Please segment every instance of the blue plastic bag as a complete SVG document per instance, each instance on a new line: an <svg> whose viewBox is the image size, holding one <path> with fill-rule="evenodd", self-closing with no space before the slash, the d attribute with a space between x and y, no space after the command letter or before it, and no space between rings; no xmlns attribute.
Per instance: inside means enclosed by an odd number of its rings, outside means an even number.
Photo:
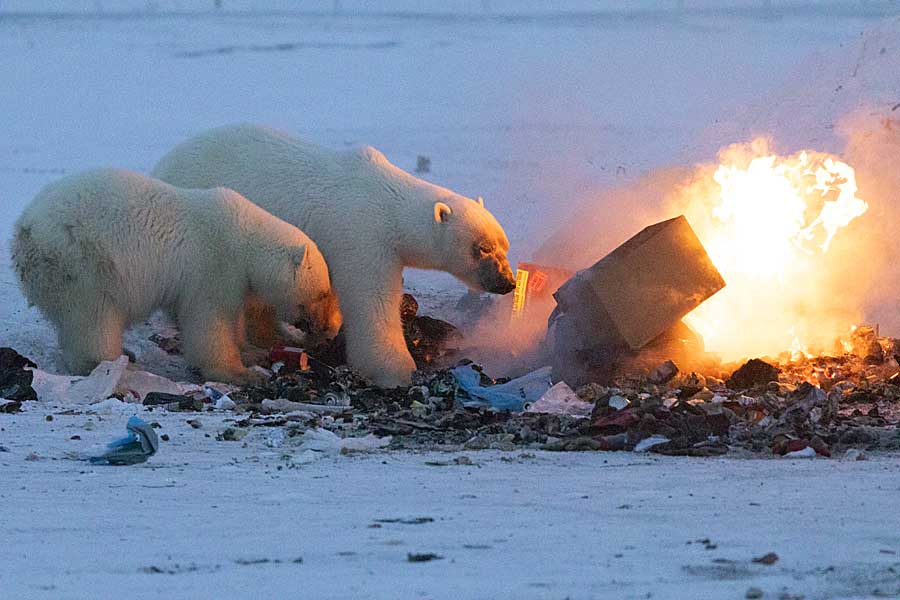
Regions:
<svg viewBox="0 0 900 600"><path fill-rule="evenodd" d="M455 400L464 407L484 407L502 411L523 412L528 404L535 402L552 387L551 373L552 368L547 366L503 384L483 387L480 383L481 373L473 368L471 364L467 364L450 370L458 385Z"/></svg>
<svg viewBox="0 0 900 600"><path fill-rule="evenodd" d="M158 450L159 442L156 432L148 423L136 416L132 416L126 424L127 436L109 443L106 451L103 455L89 458L92 464L121 465L130 465L144 462Z"/></svg>

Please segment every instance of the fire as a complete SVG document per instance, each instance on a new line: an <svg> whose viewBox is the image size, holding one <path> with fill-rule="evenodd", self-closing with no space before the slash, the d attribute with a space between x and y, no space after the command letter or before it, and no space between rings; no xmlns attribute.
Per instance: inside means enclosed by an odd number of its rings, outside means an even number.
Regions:
<svg viewBox="0 0 900 600"><path fill-rule="evenodd" d="M859 197L853 168L827 153L805 151L784 157L770 153L765 139L724 150L721 163L680 192L681 200L687 202L685 212L728 286L685 318L704 337L707 348L729 359L791 352L795 357L809 355L847 332L852 322L830 308L842 290L832 288L828 276L831 243L844 227L866 212L869 205Z"/></svg>

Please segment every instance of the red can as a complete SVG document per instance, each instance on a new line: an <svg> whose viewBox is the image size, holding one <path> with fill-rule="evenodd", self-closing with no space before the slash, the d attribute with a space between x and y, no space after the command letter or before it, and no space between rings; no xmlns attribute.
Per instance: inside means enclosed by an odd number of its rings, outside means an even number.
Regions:
<svg viewBox="0 0 900 600"><path fill-rule="evenodd" d="M307 354L304 349L296 347L284 346L274 346L269 353L269 358L272 363L282 362L288 370L308 371L309 367L309 359Z"/></svg>

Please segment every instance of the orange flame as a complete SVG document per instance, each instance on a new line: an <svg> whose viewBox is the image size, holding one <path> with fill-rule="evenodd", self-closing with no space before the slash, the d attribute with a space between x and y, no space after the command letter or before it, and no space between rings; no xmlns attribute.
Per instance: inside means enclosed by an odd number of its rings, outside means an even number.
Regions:
<svg viewBox="0 0 900 600"><path fill-rule="evenodd" d="M729 360L752 356L775 355L787 350L797 357L810 354L810 345L848 332L851 323L820 310L822 294L841 292L828 289L822 274L828 269L828 250L838 232L869 209L867 203L858 197L854 169L834 156L809 150L785 157L769 154L766 140L758 139L750 144L730 148L722 153L722 160L709 179L694 182L680 195L689 202L685 212L728 286L685 318L703 336L708 349Z"/></svg>

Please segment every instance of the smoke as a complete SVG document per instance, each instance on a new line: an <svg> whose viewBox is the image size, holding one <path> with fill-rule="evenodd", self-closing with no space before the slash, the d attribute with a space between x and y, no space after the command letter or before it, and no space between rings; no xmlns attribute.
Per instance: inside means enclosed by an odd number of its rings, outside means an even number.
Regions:
<svg viewBox="0 0 900 600"><path fill-rule="evenodd" d="M843 238L836 241L841 252L853 254L857 259L852 263L838 265L832 274L833 283L849 298L857 298L862 317L868 323L880 325L882 335L900 336L900 261L896 258L900 246L900 150L900 116L894 118L891 111L874 111L866 109L843 119L838 128L847 141L843 154L847 162L855 168L861 196L869 201L870 209L851 239Z"/></svg>
<svg viewBox="0 0 900 600"><path fill-rule="evenodd" d="M666 199L682 182L690 180L693 169L687 165L657 170L631 183L611 189L597 189L585 195L561 225L540 244L530 262L575 271L590 266L643 227L671 215L666 214ZM518 374L549 363L542 344L546 333L548 319L557 304L550 294L530 298L524 317L512 316L513 295L496 298L490 308L479 316L476 323L467 329L465 355L480 363L491 373Z"/></svg>
<svg viewBox="0 0 900 600"><path fill-rule="evenodd" d="M775 217L754 223L745 236L760 243L748 249L747 260L761 264L761 275L733 271L725 258L718 258L728 286L686 319L706 337L707 348L729 360L755 356L774 356L784 352L832 353L841 351L839 340L849 338L851 324L880 324L882 334L900 333L900 262L894 258L900 216L900 120L867 112L856 113L843 120L840 131L846 140L844 151L837 157L855 168L858 196L868 203L869 210L838 231L826 251L793 251L784 257L771 252L771 231L781 226ZM723 147L714 162L660 168L629 184L591 194L561 227L551 234L533 255L536 263L575 270L588 267L645 226L684 213L715 260L720 256L716 235L735 235L721 226L714 216L722 190L714 175L721 164L746 169L754 158L772 155L773 139L760 138ZM545 360L540 347L555 302L549 297L529 305L526 319L511 318L511 296L497 301L472 330L478 358L498 371L521 371ZM803 212L806 225L814 221L823 204L812 203ZM806 155L812 164L820 164L831 157L813 150ZM800 147L778 160L797 162ZM725 238L725 242L739 244L742 240Z"/></svg>

